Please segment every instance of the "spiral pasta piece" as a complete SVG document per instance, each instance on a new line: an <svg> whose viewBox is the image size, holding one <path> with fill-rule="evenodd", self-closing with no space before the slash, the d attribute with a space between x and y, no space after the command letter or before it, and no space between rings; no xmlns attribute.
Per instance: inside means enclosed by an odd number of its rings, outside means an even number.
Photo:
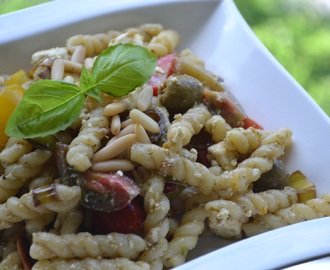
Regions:
<svg viewBox="0 0 330 270"><path fill-rule="evenodd" d="M260 216L256 216L251 222L247 223L242 226L244 232L248 237L288 225L323 217L330 216L330 194L328 193L319 198L315 198L310 200L305 203L295 203L288 207L283 209L278 210L273 213L269 213L265 215Z"/></svg>
<svg viewBox="0 0 330 270"><path fill-rule="evenodd" d="M17 251L14 251L10 253L0 262L0 269L5 270L24 270L24 268L19 255Z"/></svg>
<svg viewBox="0 0 330 270"><path fill-rule="evenodd" d="M162 30L163 32L163 25L158 23L144 23L146 24L142 24L138 27L142 32L145 38L145 41L148 42L149 42L152 37L158 35Z"/></svg>
<svg viewBox="0 0 330 270"><path fill-rule="evenodd" d="M56 258L70 259L71 258L82 258L91 257L96 258L100 256L106 258L124 257L130 259L134 259L138 256L140 252L144 250L146 245L145 241L139 236L132 234L111 233L105 236L103 235L92 235L89 233L67 234L59 236L55 234L43 232L33 233L32 243L30 250L30 256L37 260L46 260Z"/></svg>
<svg viewBox="0 0 330 270"><path fill-rule="evenodd" d="M297 191L288 186L281 190L272 189L257 193L251 192L246 193L241 195L236 195L231 198L232 201L240 205L243 209L244 213L247 217L251 217L257 215L263 215L267 213L275 212L279 209L282 209L288 207L294 203L298 201Z"/></svg>
<svg viewBox="0 0 330 270"><path fill-rule="evenodd" d="M285 208L297 202L297 193L293 188L287 187L282 190L269 190L258 193L249 192L242 195L236 195L229 199L231 201L221 199L208 202L205 206L205 209L208 214L209 226L215 234L226 239L240 239L242 236L242 225L248 222L250 217L257 215L264 215L276 211L276 210Z"/></svg>
<svg viewBox="0 0 330 270"><path fill-rule="evenodd" d="M255 181L258 180L262 173L269 171L273 166L275 160L283 155L285 147L291 142L292 131L286 128L283 128L270 132L262 139L260 147L253 151L250 156L238 164L236 168L230 171L225 171L217 178L223 181L217 181L215 188L219 194L225 198L230 198L234 193L241 192L245 192L250 184ZM228 188L232 191L228 193Z"/></svg>
<svg viewBox="0 0 330 270"><path fill-rule="evenodd" d="M172 53L178 44L180 39L178 33L174 30L169 30L171 29L167 30L163 30L158 34L151 39L147 46L148 49L159 57Z"/></svg>
<svg viewBox="0 0 330 270"><path fill-rule="evenodd" d="M162 238L155 244L149 247L140 254L139 260L142 261L146 262L150 265L150 269L155 270L159 269L160 270L164 269L163 268L163 263L162 258L168 249L168 241L164 238Z"/></svg>
<svg viewBox="0 0 330 270"><path fill-rule="evenodd" d="M210 228L215 234L224 238L225 239L237 239L241 238L241 224L247 221L247 217L244 214L243 210L241 206L231 201L223 200L219 200L215 201L212 201L206 204L205 208L208 214L208 224Z"/></svg>
<svg viewBox="0 0 330 270"><path fill-rule="evenodd" d="M191 210L185 213L182 218L180 225L175 229L172 240L169 243L167 251L163 258L163 262L166 267L174 267L184 263L187 255L189 251L193 249L197 245L199 235L203 232L204 228L204 221L206 218L206 213L203 207L199 207Z"/></svg>
<svg viewBox="0 0 330 270"><path fill-rule="evenodd" d="M15 162L23 155L28 153L32 151L32 145L25 140L17 138L11 137L10 137L7 142L4 149L1 151L0 156L0 161L2 165L2 166L6 167L10 164L14 163Z"/></svg>
<svg viewBox="0 0 330 270"><path fill-rule="evenodd" d="M231 130L231 126L230 125L226 123L225 119L220 115L214 115L209 119L207 121L205 127L206 131L210 133L212 136L212 141L216 143L221 142L226 136L227 131Z"/></svg>
<svg viewBox="0 0 330 270"><path fill-rule="evenodd" d="M142 35L140 30L136 28L132 28L125 31L125 32L120 34L109 41L108 46L117 45L115 44L124 43L131 43L137 45L143 46L144 44L144 36Z"/></svg>
<svg viewBox="0 0 330 270"><path fill-rule="evenodd" d="M12 196L14 196L18 191L24 184L24 179L17 179L14 181L5 179L3 175L1 176L0 177L0 203L2 203Z"/></svg>
<svg viewBox="0 0 330 270"><path fill-rule="evenodd" d="M131 148L130 155L130 159L142 165L148 169L157 170L162 176L172 176L175 180L184 182L194 186L198 186L203 194L210 194L215 184L215 179L214 177L205 166L200 163L191 161L191 160L167 149L158 146L153 144L147 144L135 143Z"/></svg>
<svg viewBox="0 0 330 270"><path fill-rule="evenodd" d="M38 177L32 179L29 183L29 188L30 190L38 188L42 186L48 185L52 183L54 178L56 178L56 176L54 175L50 175L46 172L43 172L45 173L41 173Z"/></svg>
<svg viewBox="0 0 330 270"><path fill-rule="evenodd" d="M81 189L77 186L69 187L58 183L55 187L57 196L57 200L56 200L36 206L34 202L33 195L33 191L26 193L19 198L15 197L10 197L5 203L0 205L0 230L2 230L11 227L15 223L19 222L23 220L29 220L46 213L53 212L59 212L68 211L76 206L80 202L81 196Z"/></svg>
<svg viewBox="0 0 330 270"><path fill-rule="evenodd" d="M225 144L223 140L221 142L212 145L208 147L208 153L211 157L215 159L215 160L220 166L223 170L228 170L226 171L232 170L237 166L238 160L237 162L238 156L238 155L236 151L230 151L225 148Z"/></svg>
<svg viewBox="0 0 330 270"><path fill-rule="evenodd" d="M86 51L86 55L87 57L94 56L101 53L104 50L108 47L108 44L111 38L112 37L105 33L97 33L99 34L91 35L80 35L82 34L71 36L66 42L66 47L70 53L73 53L75 50L79 45L83 45L85 47Z"/></svg>
<svg viewBox="0 0 330 270"><path fill-rule="evenodd" d="M267 131L263 137L262 140L260 147L255 150L251 155L251 157L260 157L271 160L280 156L284 154L284 149L292 144L292 132L290 129L286 128L280 128L280 129L270 132L272 131Z"/></svg>
<svg viewBox="0 0 330 270"><path fill-rule="evenodd" d="M76 208L74 209L73 209L68 212L62 212L57 214L57 217L54 223L54 228L58 233L60 235L69 234L73 234L77 233L82 222L83 218L83 214L81 210L82 209Z"/></svg>
<svg viewBox="0 0 330 270"><path fill-rule="evenodd" d="M144 195L144 205L147 212L147 216L144 223L144 227L147 241L151 244L156 243L162 238L165 238L168 232L168 226L162 226L162 224L166 218L170 207L170 203L168 198L163 192L165 182L162 176L158 175L152 175L148 182L146 184L146 191ZM161 230L165 229L165 231Z"/></svg>
<svg viewBox="0 0 330 270"><path fill-rule="evenodd" d="M208 152L219 164L224 170L230 170L234 169L237 165L237 159L239 154L250 154L259 147L260 147L262 138L262 131L254 128L242 129L244 128L233 128L226 133L224 140L216 144L212 145L208 147Z"/></svg>
<svg viewBox="0 0 330 270"><path fill-rule="evenodd" d="M192 136L200 132L205 125L207 120L211 118L211 114L208 110L203 104L200 104L190 109L185 113L183 115L179 114L175 115L175 120L172 125L168 128L167 139L167 146L175 151L181 151L182 147L188 144L191 140Z"/></svg>
<svg viewBox="0 0 330 270"><path fill-rule="evenodd" d="M9 198L17 193L27 180L37 176L41 171L45 163L48 161L52 154L50 151L37 149L36 150L22 155L16 162L9 165L5 168L4 174L0 176L0 203L4 202Z"/></svg>
<svg viewBox="0 0 330 270"><path fill-rule="evenodd" d="M140 260L148 262L150 264L155 265L151 268L155 269L157 264L158 269L163 267L161 258L164 254L168 247L168 243L166 237L168 233L169 229L169 221L167 217L170 208L170 204L169 200L165 194L163 193L165 182L164 178L162 176L154 174L149 179L144 185L144 204L147 215L144 223L145 235L145 239L147 242L147 248L142 253L139 258Z"/></svg>
<svg viewBox="0 0 330 270"><path fill-rule="evenodd" d="M36 149L35 151L25 154L19 158L17 162L9 165L5 169L4 175L5 179L12 180L18 179L19 178L28 179L37 176L40 171L42 170L43 166L48 160L51 156L52 154L49 150L44 150Z"/></svg>
<svg viewBox="0 0 330 270"><path fill-rule="evenodd" d="M168 41L167 40L163 33L157 40L155 40L156 36L160 34L162 31L169 32L170 36L172 31L164 30L163 25L155 23L147 23L141 25L137 27L131 27L124 30L120 32L118 31L116 35L113 35L113 38L109 42L109 46L115 45L119 43L130 43L138 45L147 47L151 41L151 39L153 43L157 42L160 43L162 36L164 41ZM160 49L162 53L169 49L175 49L170 46L176 46L178 43L172 44L174 40L169 43L163 43L155 45L159 51ZM149 48L154 47L154 44Z"/></svg>
<svg viewBox="0 0 330 270"><path fill-rule="evenodd" d="M36 217L26 221L25 229L28 234L31 235L36 232L38 232L44 230L45 226L49 225L52 221L53 222L55 215L55 213L51 212L49 212Z"/></svg>
<svg viewBox="0 0 330 270"><path fill-rule="evenodd" d="M109 129L109 122L107 118L103 116L103 112L104 108L100 107L93 110L90 114L89 119L83 121L81 129L79 133L75 139L70 143L68 152L66 156L67 162L77 170L81 172L85 171L92 166L91 162L90 160L95 152L99 149L101 144L100 142L103 137L108 133Z"/></svg>
<svg viewBox="0 0 330 270"><path fill-rule="evenodd" d="M236 151L241 154L246 154L250 153L255 150L259 147L262 139L262 133L260 130L251 127L247 129L241 128L234 128L229 131L228 132L224 140L225 148L230 151Z"/></svg>
<svg viewBox="0 0 330 270"><path fill-rule="evenodd" d="M150 266L147 263L139 261L135 262L130 260L126 258L104 259L93 258L73 259L67 259L57 258L52 260L44 260L38 261L33 265L32 270L39 270L50 269L54 270L73 269L90 269L107 270L111 269L126 270L149 270Z"/></svg>
<svg viewBox="0 0 330 270"><path fill-rule="evenodd" d="M270 170L273 166L275 160L283 155L285 147L291 142L292 131L286 128L282 128L270 133L262 139L261 145L254 151L252 153L249 158L246 159L239 163L235 169L235 170L240 169L251 169L258 170L261 174L266 172ZM258 179L250 180L246 183L250 183ZM243 191L242 188L238 188L239 191Z"/></svg>

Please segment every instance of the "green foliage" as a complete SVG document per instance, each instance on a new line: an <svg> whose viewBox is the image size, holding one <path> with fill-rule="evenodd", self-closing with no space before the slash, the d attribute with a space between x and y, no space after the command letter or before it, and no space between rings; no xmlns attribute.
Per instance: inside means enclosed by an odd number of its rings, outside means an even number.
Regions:
<svg viewBox="0 0 330 270"><path fill-rule="evenodd" d="M314 7L311 1L270 0L235 0L236 5L254 32L263 43L274 56L316 101L330 117L330 29L330 11L322 13Z"/></svg>
<svg viewBox="0 0 330 270"><path fill-rule="evenodd" d="M50 1L51 0L0 0L0 15L18 10L32 6Z"/></svg>

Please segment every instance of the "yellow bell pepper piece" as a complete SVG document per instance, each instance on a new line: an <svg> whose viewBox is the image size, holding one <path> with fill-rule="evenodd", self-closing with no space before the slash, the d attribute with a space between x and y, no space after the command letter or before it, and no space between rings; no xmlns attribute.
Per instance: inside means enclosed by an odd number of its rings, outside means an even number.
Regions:
<svg viewBox="0 0 330 270"><path fill-rule="evenodd" d="M7 135L5 133L5 128L8 120L11 114L18 104L23 96L24 90L20 85L16 84L12 85L9 85L5 87L1 92L0 90L0 106L1 110L0 119L0 149L1 149L5 146L8 139Z"/></svg>
<svg viewBox="0 0 330 270"><path fill-rule="evenodd" d="M27 81L29 80L29 78L27 74L24 70L19 70L19 71L10 76L5 82L5 86L16 85L14 84L21 85Z"/></svg>
<svg viewBox="0 0 330 270"><path fill-rule="evenodd" d="M298 198L298 202L303 203L304 203L311 199L316 198L316 188L315 186L303 173L299 171L295 171L289 176L289 180L290 186L297 190Z"/></svg>

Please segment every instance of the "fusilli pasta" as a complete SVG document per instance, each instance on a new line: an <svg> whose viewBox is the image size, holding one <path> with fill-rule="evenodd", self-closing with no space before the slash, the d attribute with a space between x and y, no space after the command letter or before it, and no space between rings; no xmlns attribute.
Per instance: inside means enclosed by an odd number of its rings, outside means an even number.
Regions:
<svg viewBox="0 0 330 270"><path fill-rule="evenodd" d="M68 259L68 260L57 258L53 260L44 260L36 262L31 270L38 270L51 269L55 270L72 269L92 269L107 270L111 269L126 270L149 270L150 268L148 264L140 261L134 262L126 258L104 259L91 258L77 259Z"/></svg>
<svg viewBox="0 0 330 270"><path fill-rule="evenodd" d="M33 190L23 195L19 198L15 197L10 197L5 203L0 205L0 230L2 230L11 227L13 223L19 222L23 220L28 220L49 212L60 212L67 211L74 208L80 201L81 197L81 191L78 186L70 187L63 185L56 185L56 189L58 200L48 203L37 206L35 205L33 197Z"/></svg>
<svg viewBox="0 0 330 270"><path fill-rule="evenodd" d="M204 209L207 211L209 220L209 226L215 234L227 239L240 239L242 236L242 225L248 222L251 217L258 215L264 215L268 213L274 212L279 209L285 208L297 202L297 193L293 188L287 187L282 190L269 190L259 193L247 192L246 194L233 196L230 200L216 200L207 202Z"/></svg>
<svg viewBox="0 0 330 270"><path fill-rule="evenodd" d="M256 216L252 221L242 226L244 232L247 236L251 236L288 225L293 224L326 216L330 216L330 209L329 204L330 200L330 196L328 193L319 198L312 199L306 202L306 204L302 203L295 203L286 208L278 210L273 213L269 213L265 215L260 216Z"/></svg>
<svg viewBox="0 0 330 270"><path fill-rule="evenodd" d="M199 238L208 233L223 239L239 239L290 224L330 215L330 194L300 204L299 193L288 180L290 176L278 163L292 142L292 131L285 127L266 131L256 123L249 124L250 120L233 96L224 86L220 77L207 70L204 61L188 49L176 52L181 37L175 30L164 28L163 24L147 23L138 26L88 35L78 34L67 38L65 46L37 52L32 55L32 69L25 74L27 78L22 86L23 91L37 82L42 84L43 80L59 80L63 84L83 91L84 100L79 118L72 120L67 128L43 138L20 138L9 137L0 154L0 269L22 269L26 255L17 242L24 238L28 240L29 255L35 261L31 269L144 269L159 270L172 268L184 263L189 252L197 246ZM99 55L111 45L128 47L122 43L131 43L148 53L157 56L156 67L141 84L130 92L110 94L99 88L94 74L98 72ZM269 173L274 174L275 189L263 181ZM122 77L119 71L117 84L125 88L129 75ZM5 88L10 76L4 75L0 77L0 89ZM286 181L280 185L276 169L280 170ZM139 69L135 71L142 75L145 67ZM94 86L90 89L84 89L88 83ZM262 191L257 190L257 185L262 185ZM108 83L106 77L101 85Z"/></svg>
<svg viewBox="0 0 330 270"><path fill-rule="evenodd" d="M88 120L83 121L81 129L77 137L71 142L67 155L67 161L70 165L74 166L77 170L82 172L87 170L92 165L90 160L95 152L99 149L101 140L108 132L109 126L109 122L107 118L103 116L103 110L105 110L101 107L96 109L91 112Z"/></svg>
<svg viewBox="0 0 330 270"><path fill-rule="evenodd" d="M0 269L5 270L23 270L24 268L21 261L20 257L17 251L13 251L4 258L0 263Z"/></svg>
<svg viewBox="0 0 330 270"><path fill-rule="evenodd" d="M17 193L27 180L37 176L41 171L44 165L51 156L52 155L51 151L35 149L37 150L21 155L15 163L11 163L10 165L6 166L4 173L0 177L0 203L4 202L9 198Z"/></svg>
<svg viewBox="0 0 330 270"><path fill-rule="evenodd" d="M141 237L133 234L124 234L112 233L105 236L93 235L88 233L66 234L60 236L49 233L40 232L33 234L33 242L30 251L31 257L38 260L46 260L54 258L65 258L63 259L94 257L92 258L103 257L109 258L122 257L132 259L136 258L141 251L145 249L146 243Z"/></svg>

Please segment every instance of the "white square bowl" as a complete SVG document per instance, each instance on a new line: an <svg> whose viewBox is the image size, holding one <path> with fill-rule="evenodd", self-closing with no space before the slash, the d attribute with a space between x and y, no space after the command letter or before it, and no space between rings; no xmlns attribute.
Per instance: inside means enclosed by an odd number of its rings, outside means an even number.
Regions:
<svg viewBox="0 0 330 270"><path fill-rule="evenodd" d="M181 41L179 49L189 48L205 60L207 68L224 78L226 88L231 91L242 105L247 115L258 122L266 129L275 129L281 127L289 127L293 132L293 146L286 155L285 162L290 172L300 170L316 184L319 195L330 191L329 174L327 170L330 158L330 122L327 116L305 91L286 71L265 48L255 36L240 14L232 0L198 0L194 1L174 0L148 0L140 1L118 0L114 1L104 0L93 1L85 0L58 0L24 10L0 16L0 74L5 73L10 74L22 68L30 69L30 55L39 50L64 45L67 38L76 34L90 34L103 32L110 29L120 29L149 22L161 23L167 28L174 28L181 34ZM220 259L226 253L244 249L249 245L254 247L275 233L271 232L241 242L216 251L210 258L217 258L223 269L241 269L242 265L246 269L271 268L290 263L306 255L306 251L299 254L300 249L295 249L295 255L279 254L275 262L261 245L258 256L264 255L263 264L256 265L254 260L249 261L249 267L239 259ZM190 255L190 259L220 247L227 245L232 242L216 239L201 239L196 249ZM198 269L201 263L207 268L218 269L217 265L205 259L200 258L180 267L184 269ZM312 228L312 221L300 226L302 230L308 227ZM279 233L289 233L283 229L278 229Z"/></svg>

